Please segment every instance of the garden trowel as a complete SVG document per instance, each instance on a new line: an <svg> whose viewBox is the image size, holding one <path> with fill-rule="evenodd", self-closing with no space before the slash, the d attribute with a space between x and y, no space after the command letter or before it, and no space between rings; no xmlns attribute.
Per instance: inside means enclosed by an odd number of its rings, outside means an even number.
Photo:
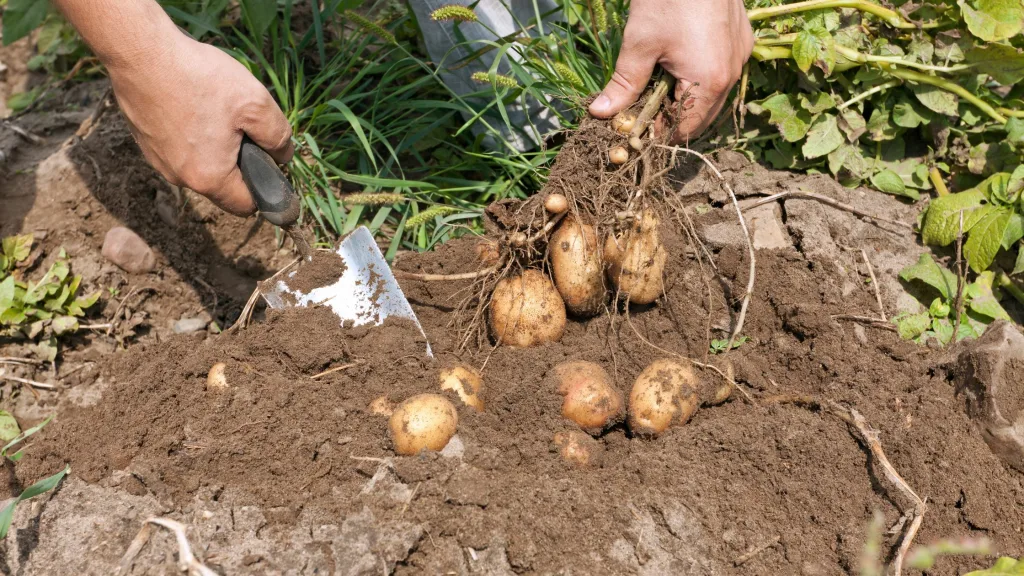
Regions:
<svg viewBox="0 0 1024 576"><path fill-rule="evenodd" d="M241 146L238 164L245 182L262 216L273 224L281 227L292 239L301 254L301 261L296 268L285 273L283 277L263 287L262 296L272 308L322 305L330 308L339 318L342 325L350 322L354 325L380 325L389 317L405 318L412 321L426 339L426 335L411 306L401 289L369 230L361 226L344 238L335 250L344 264L335 283L305 292L292 289L286 280L302 276L303 266L312 256L310 245L294 225L300 213L300 199L273 159L263 150L246 137ZM428 340L425 353L432 358L432 352Z"/></svg>

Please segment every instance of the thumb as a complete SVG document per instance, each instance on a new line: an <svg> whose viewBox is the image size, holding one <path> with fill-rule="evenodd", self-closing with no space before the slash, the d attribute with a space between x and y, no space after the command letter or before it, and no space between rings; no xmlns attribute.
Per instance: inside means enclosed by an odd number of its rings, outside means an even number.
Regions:
<svg viewBox="0 0 1024 576"><path fill-rule="evenodd" d="M616 62L616 68L610 80L601 93L590 105L589 112L597 118L609 118L631 105L636 101L649 81L657 59L655 55L647 53L635 45L631 46L625 44Z"/></svg>
<svg viewBox="0 0 1024 576"><path fill-rule="evenodd" d="M217 189L209 191L206 195L216 205L226 211L239 216L246 216L256 212L256 207L251 194L242 177L241 172L235 165L225 178L221 186Z"/></svg>

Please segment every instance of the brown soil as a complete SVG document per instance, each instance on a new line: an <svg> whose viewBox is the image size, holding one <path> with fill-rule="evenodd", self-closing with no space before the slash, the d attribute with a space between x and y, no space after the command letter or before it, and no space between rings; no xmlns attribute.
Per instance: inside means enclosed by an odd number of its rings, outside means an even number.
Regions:
<svg viewBox="0 0 1024 576"><path fill-rule="evenodd" d="M341 277L345 270L346 265L344 260L335 251L315 251L309 262L301 262L295 271L287 274L283 280L289 289L306 294L315 289L333 284Z"/></svg>
<svg viewBox="0 0 1024 576"><path fill-rule="evenodd" d="M724 406L700 409L691 422L652 440L636 438L620 425L599 438L603 466L582 470L560 460L553 435L574 427L560 416L560 395L543 382L551 368L564 360L591 360L606 368L625 395L637 374L654 359L676 354L702 359L707 349L705 285L677 235L665 228L672 255L667 300L646 310L570 324L561 342L537 348L458 352L456 336L447 330L453 301L466 284L407 282L405 287L435 348L436 362L424 357L415 329L400 325L345 330L324 310L295 310L271 314L265 323L201 343L182 336L158 347L136 347L109 370L110 385L99 405L67 410L30 451L17 473L27 482L69 462L79 477L95 483L122 469L132 473L132 489L184 509L203 492L272 510L276 521L292 523L304 514L348 516L367 506L378 516L399 513L428 532L396 569L396 573L437 573L458 568L438 540L477 550L501 547L512 570L525 573L715 573L737 571L733 561L752 548L778 540L742 566L748 573L830 573L855 570L872 510L883 511L889 527L910 504L878 474L867 451L840 419L794 406L751 404L736 397ZM745 331L754 340L728 356L745 391L754 396L813 395L856 407L881 434L883 446L896 469L930 504L919 539L986 535L1006 554L1023 551L1020 479L997 462L964 414L927 350L877 330L864 340L828 319L838 306L872 308L873 298L867 289L845 297L830 274L793 251L759 253L760 274ZM415 393L438 390L438 368L458 361L483 369L486 413L460 408L461 457L393 457L383 418L369 413L368 403L384 393L397 402ZM471 261L472 242L460 241L403 262L402 268L432 271ZM396 503L393 490L364 493L381 462L391 462L395 482L415 488ZM742 251L725 249L718 260L724 276L742 283L746 268ZM229 391L205 390L206 371L217 361L228 363ZM978 562L944 559L939 573L952 573ZM313 380L323 369L356 364ZM898 541L887 538L887 558ZM703 371L700 378L716 381L714 372Z"/></svg>

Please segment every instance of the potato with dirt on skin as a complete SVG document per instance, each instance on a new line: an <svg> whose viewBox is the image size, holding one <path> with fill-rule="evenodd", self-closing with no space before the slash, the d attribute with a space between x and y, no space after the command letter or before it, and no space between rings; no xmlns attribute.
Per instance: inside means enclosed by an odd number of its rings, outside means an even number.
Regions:
<svg viewBox="0 0 1024 576"><path fill-rule="evenodd" d="M479 412L484 412L484 403L481 395L483 386L482 378L476 370L470 367L461 365L443 369L439 372L440 386L442 390L455 392L463 403Z"/></svg>
<svg viewBox="0 0 1024 576"><path fill-rule="evenodd" d="M617 237L609 235L606 240L604 250L604 257L607 267L607 277L614 288L631 303L640 304L650 304L659 298L664 292L663 277L668 254L661 242L658 230L659 220L652 210L644 210L628 229Z"/></svg>
<svg viewBox="0 0 1024 576"><path fill-rule="evenodd" d="M529 347L560 340L564 332L566 321L566 312L564 302L550 280L539 270L527 269L522 274L501 279L494 288L489 306L489 323L491 335L499 344L517 347Z"/></svg>
<svg viewBox="0 0 1024 576"><path fill-rule="evenodd" d="M388 396L384 395L376 398L369 404L368 409L374 415L390 417L394 412L395 406Z"/></svg>
<svg viewBox="0 0 1024 576"><path fill-rule="evenodd" d="M568 361L555 366L551 376L559 394L563 396L562 415L578 425L589 434L598 435L604 430L621 421L623 415L624 403L622 394L615 388L611 377L599 364L586 361Z"/></svg>
<svg viewBox="0 0 1024 576"><path fill-rule="evenodd" d="M497 265L500 258L499 244L495 241L486 238L482 238L475 243L474 250L477 259L481 264L488 267Z"/></svg>
<svg viewBox="0 0 1024 576"><path fill-rule="evenodd" d="M419 394L404 401L395 409L389 420L389 428L395 451L398 455L414 455L423 450L438 451L443 449L457 430L458 422L458 415L454 405L446 398L437 394Z"/></svg>
<svg viewBox="0 0 1024 576"><path fill-rule="evenodd" d="M569 431L567 432L558 432L554 435L553 442L562 458L567 462L581 467L600 466L603 454L602 448L599 442L587 435L577 431Z"/></svg>
<svg viewBox="0 0 1024 576"><path fill-rule="evenodd" d="M641 372L634 384L629 397L628 425L634 434L656 436L671 427L686 424L698 408L697 378L692 368L669 359L661 359L653 362Z"/></svg>
<svg viewBox="0 0 1024 576"><path fill-rule="evenodd" d="M581 223L570 215L554 231L549 242L551 267L555 285L564 302L567 309L576 316L587 317L595 315L604 308L607 298L607 291L604 280L604 265L601 253L601 247L593 226Z"/></svg>
<svg viewBox="0 0 1024 576"><path fill-rule="evenodd" d="M229 388L225 371L226 369L226 364L222 362L216 362L208 372L206 390L220 391Z"/></svg>

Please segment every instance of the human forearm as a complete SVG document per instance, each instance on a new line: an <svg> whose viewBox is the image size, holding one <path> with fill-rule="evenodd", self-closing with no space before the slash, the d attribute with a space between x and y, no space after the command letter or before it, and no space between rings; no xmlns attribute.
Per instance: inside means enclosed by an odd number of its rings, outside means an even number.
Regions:
<svg viewBox="0 0 1024 576"><path fill-rule="evenodd" d="M129 67L143 60L151 60L156 53L167 51L172 44L170 40L181 33L160 6L154 0L54 0L54 3L76 29L97 56L109 67Z"/></svg>

